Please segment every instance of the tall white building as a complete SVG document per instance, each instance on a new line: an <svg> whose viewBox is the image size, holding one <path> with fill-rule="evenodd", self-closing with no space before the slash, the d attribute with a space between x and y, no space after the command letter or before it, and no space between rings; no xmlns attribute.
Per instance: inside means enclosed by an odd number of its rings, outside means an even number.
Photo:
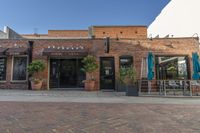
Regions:
<svg viewBox="0 0 200 133"><path fill-rule="evenodd" d="M190 37L194 36L195 38L198 34L200 37L200 0L171 0L168 4L161 12L151 24L148 28L148 36L151 37L176 37Z"/></svg>

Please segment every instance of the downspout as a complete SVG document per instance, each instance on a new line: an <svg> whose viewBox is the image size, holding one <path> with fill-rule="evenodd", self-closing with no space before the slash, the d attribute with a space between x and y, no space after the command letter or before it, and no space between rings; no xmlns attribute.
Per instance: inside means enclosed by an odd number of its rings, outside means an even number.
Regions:
<svg viewBox="0 0 200 133"><path fill-rule="evenodd" d="M33 47L34 41L28 41L28 65L32 63L32 59ZM31 81L30 80L31 74L28 74L28 90L29 90L33 89L31 87Z"/></svg>

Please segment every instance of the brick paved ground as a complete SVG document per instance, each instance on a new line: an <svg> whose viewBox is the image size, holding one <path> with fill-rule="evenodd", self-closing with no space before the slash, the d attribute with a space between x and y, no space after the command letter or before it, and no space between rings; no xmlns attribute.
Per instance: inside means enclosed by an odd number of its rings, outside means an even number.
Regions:
<svg viewBox="0 0 200 133"><path fill-rule="evenodd" d="M99 103L52 103L48 102L44 103L28 102L0 102L0 133L6 133L4 132L13 133L190 133L194 132L199 133L200 131L200 105L173 105L139 104L131 104Z"/></svg>

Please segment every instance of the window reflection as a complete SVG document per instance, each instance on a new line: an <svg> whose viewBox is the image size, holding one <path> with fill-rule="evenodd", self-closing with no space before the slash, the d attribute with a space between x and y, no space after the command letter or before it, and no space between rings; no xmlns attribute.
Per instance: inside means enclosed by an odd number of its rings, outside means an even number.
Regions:
<svg viewBox="0 0 200 133"><path fill-rule="evenodd" d="M27 68L26 70L27 64L27 57L14 57L13 70L13 80L26 80L27 74L27 70L26 72Z"/></svg>
<svg viewBox="0 0 200 133"><path fill-rule="evenodd" d="M156 59L156 65L157 79L188 79L188 72L187 57L185 56L157 56Z"/></svg>
<svg viewBox="0 0 200 133"><path fill-rule="evenodd" d="M6 80L6 58L4 57L0 57L0 81Z"/></svg>
<svg viewBox="0 0 200 133"><path fill-rule="evenodd" d="M121 56L120 59L120 68L123 67L127 68L133 66L133 57L131 56Z"/></svg>

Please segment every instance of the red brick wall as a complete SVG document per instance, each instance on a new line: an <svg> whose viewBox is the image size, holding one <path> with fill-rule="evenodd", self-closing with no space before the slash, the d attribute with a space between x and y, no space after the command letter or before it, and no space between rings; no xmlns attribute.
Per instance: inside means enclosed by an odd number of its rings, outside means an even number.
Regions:
<svg viewBox="0 0 200 133"><path fill-rule="evenodd" d="M48 36L51 37L88 37L88 30L48 30Z"/></svg>
<svg viewBox="0 0 200 133"><path fill-rule="evenodd" d="M7 56L7 65L6 72L7 70L6 79L8 79L4 82L0 82L0 88L3 89L27 89L28 87L28 86L27 82L13 82L11 81L12 77L12 56ZM1 47L11 48L16 47L27 47L27 44L28 42L21 40L0 40L0 43ZM13 45L18 44L15 46Z"/></svg>
<svg viewBox="0 0 200 133"><path fill-rule="evenodd" d="M43 89L47 89L48 85L48 61L49 57L41 55L44 48L48 48L48 46L56 46L54 47L61 46L67 47L74 46L78 46L80 45L86 47L92 55L96 56L98 64L100 57L115 57L115 69L116 81L119 69L119 57L122 55L132 55L134 59L134 64L136 68L137 72L137 78L140 78L141 66L142 58L147 57L148 51L152 51L154 55L188 55L190 58L190 67L192 67L191 57L192 53L198 51L198 45L199 45L198 41L193 38L182 38L178 39L174 38L175 39L155 39L151 40L147 39L133 39L129 40L123 39L117 41L116 39L112 39L110 45L110 53L104 53L104 45L105 39L96 39L92 40L88 39L80 39L82 40L74 39L64 39L34 40L33 55L33 59L40 59L45 61L46 65L46 70L40 75L45 79L43 85ZM13 89L27 89L27 82L23 83L16 83L11 82L11 72L12 56L8 56L7 61L7 78L6 82L0 82L0 88ZM0 46L9 48L14 47L14 44L17 44L17 46L27 47L28 40L0 40ZM99 68L95 73L96 78L98 82L98 89L99 87Z"/></svg>
<svg viewBox="0 0 200 133"><path fill-rule="evenodd" d="M90 28L90 30L93 30L89 32L97 38L103 38L107 36L109 36L111 38L129 38L127 39L134 38L140 39L143 38L147 38L147 27L143 26L94 26Z"/></svg>
<svg viewBox="0 0 200 133"><path fill-rule="evenodd" d="M181 38L183 39L158 39L148 40L144 39L140 40L121 40L117 41L115 40L111 40L110 49L110 54L104 53L104 40L94 40L93 42L95 47L93 52L96 56L99 63L100 56L101 57L114 57L115 61L115 69L116 81L119 69L119 57L122 55L129 55L133 56L134 65L136 68L137 74L137 78L140 79L141 71L141 67L142 59L143 57L147 57L149 51L152 51L154 55L188 55L190 59L189 61L190 67L190 73L192 69L192 61L191 56L192 58L192 52L194 52L198 50L198 48L197 50L199 44L197 40L193 39L185 38L186 39ZM99 74L99 70L98 70L95 75L96 75L96 79L99 79ZM99 80L98 81L98 88L99 86Z"/></svg>

